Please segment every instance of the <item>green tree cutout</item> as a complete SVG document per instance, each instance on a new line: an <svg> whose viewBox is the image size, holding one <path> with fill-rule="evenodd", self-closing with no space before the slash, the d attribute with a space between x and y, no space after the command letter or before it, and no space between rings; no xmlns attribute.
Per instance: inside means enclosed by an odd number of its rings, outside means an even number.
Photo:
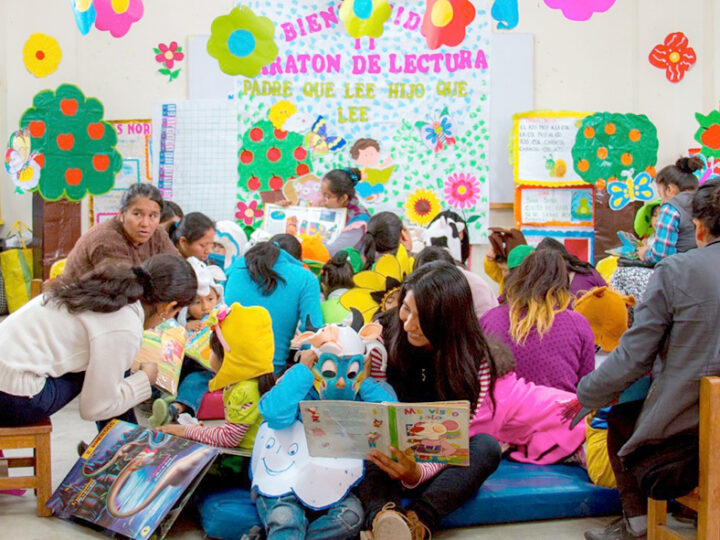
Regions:
<svg viewBox="0 0 720 540"><path fill-rule="evenodd" d="M703 115L700 113L696 113L696 118L699 124L699 127L695 134L695 138L702 146L702 154L706 157L720 158L720 111L714 110L707 115Z"/></svg>
<svg viewBox="0 0 720 540"><path fill-rule="evenodd" d="M47 90L39 93L34 97L33 106L21 116L20 128L28 128L31 136L32 151L40 154L43 165L37 189L45 200L54 201L64 197L73 201L81 200L86 194L100 195L112 190L115 177L122 167L122 157L116 149L117 135L113 127L103 120L104 108L96 98L86 98L80 89L75 86L64 84L55 91Z"/></svg>

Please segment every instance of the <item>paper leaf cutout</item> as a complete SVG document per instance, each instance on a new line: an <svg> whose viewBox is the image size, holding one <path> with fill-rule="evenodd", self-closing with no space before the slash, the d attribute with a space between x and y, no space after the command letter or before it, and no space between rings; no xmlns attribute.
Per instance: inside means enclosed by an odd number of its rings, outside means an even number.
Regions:
<svg viewBox="0 0 720 540"><path fill-rule="evenodd" d="M96 11L94 5L93 0L70 0L72 7L76 23L77 26L82 35L87 35L94 25L96 18Z"/></svg>
<svg viewBox="0 0 720 540"><path fill-rule="evenodd" d="M31 137L31 150L43 164L37 189L44 199L52 201L65 197L74 201L82 199L87 193L98 195L106 193L113 187L115 175L122 169L122 157L115 148L118 138L114 128L103 120L104 108L96 98L86 98L80 89L72 85L62 85L55 91L47 90L39 93L34 97L33 106L22 115L19 126L23 129L28 129Z"/></svg>
<svg viewBox="0 0 720 540"><path fill-rule="evenodd" d="M422 188L416 190L409 195L404 205L405 211L405 216L412 222L423 227L429 224L442 210L440 201L434 191Z"/></svg>
<svg viewBox="0 0 720 540"><path fill-rule="evenodd" d="M697 58L694 49L688 46L689 44L688 38L681 32L675 32L668 35L665 39L663 44L656 45L649 55L649 60L652 65L660 69L664 69L668 80L672 82L678 82L683 79L684 75L695 63Z"/></svg>
<svg viewBox="0 0 720 540"><path fill-rule="evenodd" d="M23 50L23 56L25 65L29 72L38 77L44 77L55 72L62 57L62 52L56 39L47 35L39 33L34 33L29 38L25 44Z"/></svg>
<svg viewBox="0 0 720 540"><path fill-rule="evenodd" d="M573 21L585 21L589 19L596 13L600 13L605 12L613 6L616 0L544 0L545 4L552 9L560 9L566 18Z"/></svg>
<svg viewBox="0 0 720 540"><path fill-rule="evenodd" d="M113 37L118 38L127 34L133 24L141 19L144 13L144 8L142 0L94 0L96 15L95 25L99 30L110 32Z"/></svg>
<svg viewBox="0 0 720 540"><path fill-rule="evenodd" d="M12 134L9 140L5 156L5 167L12 180L14 185L22 192L30 191L37 187L39 182L40 174L44 160L37 152L32 152L32 144L29 129L19 130Z"/></svg>
<svg viewBox="0 0 720 540"><path fill-rule="evenodd" d="M180 72L180 68L174 71L171 70L175 65L175 63L183 60L185 55L182 52L182 48L178 46L177 42L174 41L168 44L159 43L157 47L153 48L155 55L155 60L165 67L158 69L158 72L169 77L169 82L176 79Z"/></svg>
<svg viewBox="0 0 720 540"><path fill-rule="evenodd" d="M695 134L695 138L702 146L701 153L707 158L709 157L720 158L720 111L714 110L707 115L702 115L700 112L695 115L700 127L698 129Z"/></svg>
<svg viewBox="0 0 720 540"><path fill-rule="evenodd" d="M242 143L239 153L239 183L251 191L281 190L287 179L304 175L311 171L310 153L303 146L303 138L302 134L275 129L270 121L263 120L252 125L245 133L242 138Z"/></svg>
<svg viewBox="0 0 720 540"><path fill-rule="evenodd" d="M467 26L474 20L476 12L473 4L467 0L427 0L425 13L422 24L422 32L426 39L429 48L433 50L443 45L450 46L456 46L462 43L465 38Z"/></svg>
<svg viewBox="0 0 720 540"><path fill-rule="evenodd" d="M254 12L246 6L238 6L227 15L217 17L213 22L211 28L211 35L207 44L207 50L210 55L217 59L221 70L225 73L231 75L242 75L249 78L257 76L263 67L275 60L278 54L278 49L274 39L275 25L269 18L256 16Z"/></svg>
<svg viewBox="0 0 720 540"><path fill-rule="evenodd" d="M497 28L506 30L515 28L519 21L518 0L495 0L491 9L491 15L498 23Z"/></svg>
<svg viewBox="0 0 720 540"><path fill-rule="evenodd" d="M350 36L356 39L365 36L372 38L378 38L383 34L384 28L384 24L390 17L392 9L387 0L345 0L341 5L339 12L340 19L343 21L346 30Z"/></svg>
<svg viewBox="0 0 720 540"><path fill-rule="evenodd" d="M599 189L603 189L607 183L621 178L621 173L632 168L636 171L647 171L654 175L653 167L657 160L658 141L656 128L645 115L610 113L605 112L585 117L578 131L572 151L574 169L584 181L595 185Z"/></svg>

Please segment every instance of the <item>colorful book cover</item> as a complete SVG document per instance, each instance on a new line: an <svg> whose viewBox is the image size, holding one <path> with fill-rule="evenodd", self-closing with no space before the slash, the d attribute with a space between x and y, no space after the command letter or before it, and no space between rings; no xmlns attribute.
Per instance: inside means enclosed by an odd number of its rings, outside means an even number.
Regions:
<svg viewBox="0 0 720 540"><path fill-rule="evenodd" d="M178 389L180 374L182 367L187 334L185 328L173 319L168 319L155 328L145 331L143 335L143 342L140 350L133 363L133 371L137 371L142 363L153 362L158 364L158 374L155 386L169 394L176 395Z"/></svg>
<svg viewBox="0 0 720 540"><path fill-rule="evenodd" d="M306 433L310 455L314 457L335 457L364 459L370 451L375 450L390 455L389 447L394 446L419 463L432 462L462 466L469 466L469 402L405 403L372 403L349 401L320 400L316 401L302 401L300 405L302 419Z"/></svg>
<svg viewBox="0 0 720 540"><path fill-rule="evenodd" d="M46 504L59 518L83 520L130 538L141 540L149 538L157 531L161 539L167 533L189 496L211 465L219 450L195 442L150 430L126 422L114 421L106 426L94 440L73 467Z"/></svg>
<svg viewBox="0 0 720 540"><path fill-rule="evenodd" d="M212 371L210 364L210 355L211 351L210 344L210 338L213 330L207 326L200 331L190 334L185 349L185 354L197 362L205 368Z"/></svg>

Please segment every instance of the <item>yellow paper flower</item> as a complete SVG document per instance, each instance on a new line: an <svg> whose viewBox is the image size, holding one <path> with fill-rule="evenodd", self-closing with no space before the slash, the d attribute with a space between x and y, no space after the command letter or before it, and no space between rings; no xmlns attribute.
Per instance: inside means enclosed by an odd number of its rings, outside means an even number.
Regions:
<svg viewBox="0 0 720 540"><path fill-rule="evenodd" d="M55 38L41 33L33 33L25 44L23 50L24 61L27 69L37 77L44 77L56 71L62 57L62 53L59 44Z"/></svg>
<svg viewBox="0 0 720 540"><path fill-rule="evenodd" d="M428 190L423 188L417 190L410 195L404 206L406 211L405 214L409 220L421 226L425 226L429 224L442 209L440 201L434 191Z"/></svg>
<svg viewBox="0 0 720 540"><path fill-rule="evenodd" d="M363 36L367 36L371 38L378 38L383 34L384 28L384 23L389 19L392 9L387 0L345 0L341 5L339 12L340 18L344 22L346 30L350 36L357 39Z"/></svg>
<svg viewBox="0 0 720 540"><path fill-rule="evenodd" d="M340 298L340 304L348 310L355 309L362 314L365 322L370 322L375 313L389 309L396 305L398 294L403 281L412 271L415 259L409 256L404 246L400 245L396 255L388 254L381 256L372 269L360 272L354 276L353 281L356 286L345 293Z"/></svg>

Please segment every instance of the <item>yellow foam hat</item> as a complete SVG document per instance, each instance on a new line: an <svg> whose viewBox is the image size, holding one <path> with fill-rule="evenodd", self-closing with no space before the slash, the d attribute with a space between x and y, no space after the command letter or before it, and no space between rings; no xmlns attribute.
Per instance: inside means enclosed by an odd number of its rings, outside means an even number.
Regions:
<svg viewBox="0 0 720 540"><path fill-rule="evenodd" d="M221 339L225 352L222 364L217 374L209 383L209 391L214 391L242 381L251 379L273 372L274 338L270 314L265 308L257 306L247 307L243 306L238 303L233 303L223 320L213 327L216 332L220 329Z"/></svg>
<svg viewBox="0 0 720 540"><path fill-rule="evenodd" d="M604 350L610 352L618 346L621 337L628 327L628 315L627 308L635 305L635 299L631 296L626 296L607 286L592 289L575 301L574 310L587 318L592 328L595 339L595 344L599 346Z"/></svg>

